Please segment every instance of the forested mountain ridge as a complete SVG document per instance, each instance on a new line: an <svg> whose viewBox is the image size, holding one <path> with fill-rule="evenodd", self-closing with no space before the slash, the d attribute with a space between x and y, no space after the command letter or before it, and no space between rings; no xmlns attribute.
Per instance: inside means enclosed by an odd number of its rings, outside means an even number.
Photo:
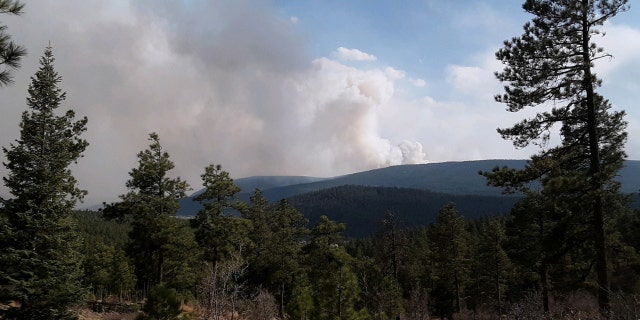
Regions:
<svg viewBox="0 0 640 320"><path fill-rule="evenodd" d="M484 216L507 215L519 197L513 196L458 195L433 192L424 190L393 187L379 187L348 185L324 189L291 197L288 201L308 218L311 224L318 222L323 214L338 223L345 223L346 227L344 234L349 237L369 237L381 229L385 214L392 212L397 218L399 223L402 227L411 228L426 226L434 222L441 208L450 203L455 203L461 215L470 220L474 220Z"/></svg>
<svg viewBox="0 0 640 320"><path fill-rule="evenodd" d="M449 162L393 166L345 175L310 183L277 187L263 190L268 198L274 200L308 192L315 191L337 186L352 185L409 188L451 194L500 195L502 191L498 188L487 186L486 181L478 172L491 170L494 166L507 166L517 168L524 167L525 160L480 160L475 161Z"/></svg>
<svg viewBox="0 0 640 320"><path fill-rule="evenodd" d="M234 182L244 193L248 193L253 192L256 188L264 190L288 186L294 185L298 185L316 182L332 178L325 178L302 176L253 176L243 178L235 179Z"/></svg>
<svg viewBox="0 0 640 320"><path fill-rule="evenodd" d="M527 160L477 160L471 161L449 162L394 166L329 178L323 178L292 176L261 176L241 178L233 181L242 189L237 198L243 201L248 201L250 194L257 188L263 191L265 197L271 201L275 201L325 189L343 186L360 186L414 189L436 193L446 194L450 197L466 195L487 196L490 202L503 195L500 188L487 186L485 178L477 173L481 171L489 171L495 167L507 166L511 168L523 168ZM637 193L640 189L640 160L627 160L618 177L622 185L622 192L628 194ZM192 196L181 200L180 216L194 216L201 206L192 200ZM465 207L464 203L458 203L459 207ZM471 196L465 199L479 199Z"/></svg>

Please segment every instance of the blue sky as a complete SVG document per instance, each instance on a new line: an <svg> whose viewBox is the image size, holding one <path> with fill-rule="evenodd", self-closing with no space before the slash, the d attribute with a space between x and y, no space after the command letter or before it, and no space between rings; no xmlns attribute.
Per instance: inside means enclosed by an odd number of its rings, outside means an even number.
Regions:
<svg viewBox="0 0 640 320"><path fill-rule="evenodd" d="M486 50L496 46L491 44L509 35L507 29L520 28L527 17L514 1L410 1L275 1L279 15L284 18L288 16L299 18L299 27L309 36L313 55L322 56L341 46L358 48L366 52L374 52L383 61L396 63L399 68L427 74L436 74L442 71L436 66L465 60L470 52Z"/></svg>
<svg viewBox="0 0 640 320"><path fill-rule="evenodd" d="M446 77L447 65L470 65L477 64L478 55L483 55L500 47L502 41L521 34L523 24L533 17L522 10L520 2L511 0L469 1L425 0L389 1L368 1L364 0L346 1L335 0L325 1L281 1L274 1L277 13L283 19L295 17L299 29L308 38L311 57L329 56L337 47L357 48L362 51L374 54L378 59L379 64L389 64L406 71L415 77L432 80L432 85ZM635 1L630 1L632 9L612 19L610 23L640 29L640 13L633 6ZM438 86L438 92L447 91L446 85ZM640 41L640 39L634 38L628 41Z"/></svg>
<svg viewBox="0 0 640 320"><path fill-rule="evenodd" d="M497 135L495 128L509 126L531 113L511 114L492 100L502 87L492 74L502 68L493 55L505 39L520 35L529 16L522 11L520 1L508 0L307 1L263 0L213 1L95 0L29 0L23 16L3 19L15 41L26 46L28 53L12 87L1 89L4 105L0 129L0 144L5 147L16 138L30 76L38 69L38 59L50 41L68 98L65 106L90 119L85 137L91 145L74 170L82 187L89 191L88 204L110 201L123 192L128 171L136 165L136 153L148 146L147 134L155 131L176 164L175 174L184 178L197 190L205 165L219 163L236 178L254 175L291 175L332 176L398 164L487 159L526 159L538 149L517 150ZM618 108L627 110L629 123L627 151L631 159L640 159L640 109L635 105L640 91L640 7L630 0L631 10L616 17L601 29L608 34L597 42L616 58L600 60L595 68L604 81L602 92Z"/></svg>

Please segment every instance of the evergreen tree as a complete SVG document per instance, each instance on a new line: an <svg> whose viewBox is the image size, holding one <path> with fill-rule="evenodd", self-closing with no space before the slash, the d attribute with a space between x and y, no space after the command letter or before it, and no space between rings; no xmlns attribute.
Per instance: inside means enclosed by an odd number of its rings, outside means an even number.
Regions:
<svg viewBox="0 0 640 320"><path fill-rule="evenodd" d="M390 275L397 281L404 254L405 246L399 219L396 213L392 211L387 211L382 221L382 230L378 233L379 245L379 254L381 254L380 260L384 265L386 272Z"/></svg>
<svg viewBox="0 0 640 320"><path fill-rule="evenodd" d="M80 248L80 240L72 214L73 207L87 192L79 189L69 167L79 159L89 143L79 137L86 129L87 118L74 121L75 113L69 109L63 116L55 113L67 96L58 86L62 79L54 69L52 47L47 47L40 61L41 66L32 78L28 91L27 104L30 110L22 114L20 138L8 148L3 148L8 162L4 164L9 171L8 176L2 179L14 198L3 199L0 211L0 280L0 304L9 305L0 309L0 319L61 319L74 318L69 311L70 306L79 302L85 291L80 284L82 274Z"/></svg>
<svg viewBox="0 0 640 320"><path fill-rule="evenodd" d="M550 202L546 200L542 194L531 192L514 206L509 220L506 227L506 233L508 237L507 245L510 256L519 268L521 292L531 287L538 287L541 291L542 304L544 312L549 312L549 297L550 287L549 274L550 266L557 261L555 246L559 244L563 247L565 244L552 238L553 230L561 217Z"/></svg>
<svg viewBox="0 0 640 320"><path fill-rule="evenodd" d="M218 216L222 216L225 210L237 208L239 205L237 201L234 201L235 197L241 190L234 182L227 171L222 170L222 165L210 165L205 168L205 173L201 177L203 181L204 191L194 198L195 200L201 202L204 208L198 217L199 220L205 220L205 217Z"/></svg>
<svg viewBox="0 0 640 320"><path fill-rule="evenodd" d="M129 242L126 249L128 256L134 261L136 277L140 288L150 288L168 281L175 281L178 276L184 273L194 273L195 263L183 259L196 259L199 253L194 251L194 241L193 234L175 217L179 208L178 199L184 197L189 188L187 183L179 178L172 178L167 175L175 167L167 152L162 149L157 133L152 133L148 136L151 143L149 148L138 153L138 167L131 170L130 174L131 178L126 184L129 192L120 196L122 201L106 205L102 212L105 217L113 219L131 219L132 230L129 234ZM182 284L175 286L187 286Z"/></svg>
<svg viewBox="0 0 640 320"><path fill-rule="evenodd" d="M5 65L6 68L0 72L0 86L5 86L13 83L12 75L12 71L20 67L20 61L22 56L26 55L26 50L21 46L17 45L11 40L11 36L6 33L7 25L0 25L0 65ZM24 4L17 0L0 0L0 13L6 13L16 15L21 15Z"/></svg>
<svg viewBox="0 0 640 320"><path fill-rule="evenodd" d="M550 110L538 113L532 118L523 120L512 127L498 130L503 138L513 140L515 147L524 147L530 144L547 145L554 125L561 124L562 146L539 153L526 170L526 178L535 179L548 174L564 183L572 183L572 190L578 190L587 196L574 198L589 204L588 211L591 215L593 239L599 291L599 304L602 310L607 310L609 303L609 283L608 279L605 237L604 196L613 189L608 188L624 157L623 146L626 136L623 131L626 124L621 120L625 112L610 112L608 102L594 90L602 84L593 72L594 61L607 56L594 42L593 37L599 34L597 28L610 18L627 9L627 0L527 0L523 6L524 10L534 15L532 22L525 23L523 36L507 40L495 56L505 65L504 70L495 74L499 80L506 83L505 93L496 96L496 100L506 104L509 112L517 112L529 107L542 107ZM512 182L507 182L502 186L511 186ZM514 177L513 172L505 175Z"/></svg>
<svg viewBox="0 0 640 320"><path fill-rule="evenodd" d="M395 319L399 319L402 312L402 291L399 284L399 275L404 263L406 252L406 241L405 236L402 232L401 223L396 213L392 211L387 211L382 221L382 225L375 239L377 248L375 256L377 264L381 267L382 277L379 277L380 283L377 290L379 295L383 298L378 302L378 307L385 309L385 313L391 318Z"/></svg>
<svg viewBox="0 0 640 320"><path fill-rule="evenodd" d="M505 250L506 237L503 219L495 218L483 219L480 223L480 229L478 235L477 251L474 258L474 263L479 265L476 286L481 289L475 292L476 298L481 299L487 302L501 314L504 310L505 294L510 277L512 274L512 267L511 262Z"/></svg>
<svg viewBox="0 0 640 320"><path fill-rule="evenodd" d="M307 221L302 214L290 205L287 200L283 199L275 204L269 205L267 199L263 196L261 191L257 190L251 198L251 204L243 211L243 215L252 221L253 228L250 237L255 245L251 252L249 264L251 269L249 273L255 275L250 280L257 286L265 286L277 299L279 313L282 318L288 311L297 314L303 314L308 311L308 282L302 266L300 264L303 239L308 234Z"/></svg>
<svg viewBox="0 0 640 320"><path fill-rule="evenodd" d="M85 250L84 255L85 259L84 264L84 283L91 288L96 299L101 300L110 295L114 295L122 299L126 297L131 297L131 293L135 286L135 278L133 270L126 257L122 249L113 246L102 242L93 242L87 245L91 246L91 250ZM83 239L86 247L86 239Z"/></svg>
<svg viewBox="0 0 640 320"><path fill-rule="evenodd" d="M249 205L245 206L241 209L241 217L251 222L251 231L249 237L253 245L247 253L252 271L257 271L257 274L262 273L258 271L263 267L259 266L265 261L264 257L268 256L269 242L272 238L273 234L271 220L271 207L268 200L260 189L256 189L250 197Z"/></svg>
<svg viewBox="0 0 640 320"><path fill-rule="evenodd" d="M356 304L359 298L360 290L356 276L352 269L353 258L347 253L344 247L344 241L341 234L346 226L332 221L325 216L321 216L320 220L311 231L311 238L305 249L307 260L309 279L311 283L314 306L312 318L321 320L338 319L356 319L369 318L366 310L356 310Z"/></svg>
<svg viewBox="0 0 640 320"><path fill-rule="evenodd" d="M469 235L465 228L465 223L464 218L460 216L454 203L450 203L441 210L430 230L429 236L434 276L434 283L432 297L435 301L433 310L441 316L450 317L453 312L460 312L462 309L462 305L464 285L469 273L468 264L468 241Z"/></svg>
<svg viewBox="0 0 640 320"><path fill-rule="evenodd" d="M205 252L205 260L214 264L229 258L236 252L240 254L250 245L249 233L252 226L248 220L231 216L225 215L225 211L231 209L241 209L241 204L233 199L240 190L234 183L227 172L222 170L221 165L210 165L205 168L205 173L201 176L205 190L194 199L202 203L203 209L198 212L196 218L192 220L192 226L196 228L196 239Z"/></svg>
<svg viewBox="0 0 640 320"><path fill-rule="evenodd" d="M267 261L268 261L273 271L269 280L270 288L276 292L279 303L281 316L284 316L286 307L289 301L293 296L293 291L297 286L305 284L304 279L301 275L303 271L300 265L302 245L303 238L308 234L307 219L284 199L274 205L271 211L270 223L272 236L269 240L269 245Z"/></svg>

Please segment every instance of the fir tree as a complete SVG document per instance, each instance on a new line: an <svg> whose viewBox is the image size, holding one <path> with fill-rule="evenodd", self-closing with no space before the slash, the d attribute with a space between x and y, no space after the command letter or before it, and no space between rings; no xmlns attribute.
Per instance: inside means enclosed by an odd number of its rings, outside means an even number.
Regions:
<svg viewBox="0 0 640 320"><path fill-rule="evenodd" d="M41 67L32 78L28 91L27 106L31 109L22 114L20 138L8 148L3 148L8 162L4 164L10 173L3 180L13 197L2 201L0 213L0 282L0 304L9 305L9 308L0 308L0 319L61 319L74 318L69 311L70 306L79 302L85 290L80 283L82 274L79 236L72 215L72 208L87 193L79 188L68 166L76 162L89 143L79 137L86 129L87 118L74 121L75 113L70 110L60 116L55 113L66 95L58 86L62 79L54 69L52 47L47 47L40 61Z"/></svg>

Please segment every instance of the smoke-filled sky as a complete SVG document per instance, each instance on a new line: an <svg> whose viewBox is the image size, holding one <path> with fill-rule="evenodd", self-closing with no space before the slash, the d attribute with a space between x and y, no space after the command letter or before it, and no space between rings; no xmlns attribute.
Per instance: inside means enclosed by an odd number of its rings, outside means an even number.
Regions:
<svg viewBox="0 0 640 320"><path fill-rule="evenodd" d="M522 25L532 17L522 12L519 0L379 0L317 0L305 1L283 0L185 0L181 1L117 0L29 0L22 17L1 16L14 40L29 50L13 86L0 89L2 100L0 145L7 146L18 137L19 116L26 108L27 87L45 47L51 42L67 99L61 109L74 109L78 115L90 118L85 137L91 144L74 170L81 187L89 191L84 205L116 200L124 191L129 171L136 166L136 154L148 146L148 134L155 131L176 165L174 174L187 180L196 191L201 187L200 175L207 164L219 164L235 178L256 175L291 175L332 176L399 164L502 158L528 158L536 149L517 150L495 132L496 127L507 127L527 115L509 113L491 98L502 88L492 74L502 68L493 56L504 40L522 34ZM629 136L627 151L630 159L640 159L640 110L635 104L640 93L640 6L632 0L630 11L617 17L601 28L607 35L597 40L614 58L599 60L595 69L604 81L600 90L617 108L628 110Z"/></svg>

